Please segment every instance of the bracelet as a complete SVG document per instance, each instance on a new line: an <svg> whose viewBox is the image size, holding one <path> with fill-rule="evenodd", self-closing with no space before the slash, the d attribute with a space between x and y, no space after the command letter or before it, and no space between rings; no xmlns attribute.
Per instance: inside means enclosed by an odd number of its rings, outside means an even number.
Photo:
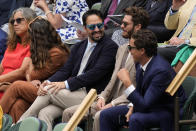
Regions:
<svg viewBox="0 0 196 131"><path fill-rule="evenodd" d="M52 11L47 11L45 14L46 17L49 13L52 13Z"/></svg>

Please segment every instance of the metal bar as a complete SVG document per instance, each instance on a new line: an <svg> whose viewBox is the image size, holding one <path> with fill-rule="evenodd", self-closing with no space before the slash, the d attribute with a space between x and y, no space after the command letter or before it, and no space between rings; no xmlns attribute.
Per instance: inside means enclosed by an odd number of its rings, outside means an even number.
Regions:
<svg viewBox="0 0 196 131"><path fill-rule="evenodd" d="M64 129L62 130L65 131L74 131L75 127L79 124L80 121L88 110L92 103L93 103L97 96L96 90L95 89L91 89L80 105L76 111L68 122Z"/></svg>
<svg viewBox="0 0 196 131"><path fill-rule="evenodd" d="M196 63L196 49L194 49L193 53L191 55L183 66L177 74L173 80L170 84L169 86L166 90L166 92L170 94L172 97L178 89L179 87L182 83L186 77L190 72L195 65Z"/></svg>

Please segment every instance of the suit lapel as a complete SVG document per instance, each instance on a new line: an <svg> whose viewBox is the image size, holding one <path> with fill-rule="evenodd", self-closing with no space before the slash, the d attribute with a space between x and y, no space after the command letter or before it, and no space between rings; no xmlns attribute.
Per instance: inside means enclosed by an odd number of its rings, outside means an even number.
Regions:
<svg viewBox="0 0 196 131"><path fill-rule="evenodd" d="M146 83L148 83L149 78L149 74L152 74L150 72L152 71L150 70L153 63L156 58L156 56L154 56L148 65L144 73L142 84L142 88L144 88L143 90L145 90L145 82Z"/></svg>

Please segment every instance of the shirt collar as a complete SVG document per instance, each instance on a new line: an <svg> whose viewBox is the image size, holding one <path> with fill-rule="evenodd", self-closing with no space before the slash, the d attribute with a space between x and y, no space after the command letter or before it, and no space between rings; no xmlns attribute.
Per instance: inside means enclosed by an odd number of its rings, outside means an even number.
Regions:
<svg viewBox="0 0 196 131"><path fill-rule="evenodd" d="M90 41L88 37L88 43L87 47L91 46L90 45L94 46L92 45L96 46L98 44L96 42L92 43Z"/></svg>
<svg viewBox="0 0 196 131"><path fill-rule="evenodd" d="M152 56L144 66L140 65L140 67L143 69L144 73L148 65L152 59Z"/></svg>

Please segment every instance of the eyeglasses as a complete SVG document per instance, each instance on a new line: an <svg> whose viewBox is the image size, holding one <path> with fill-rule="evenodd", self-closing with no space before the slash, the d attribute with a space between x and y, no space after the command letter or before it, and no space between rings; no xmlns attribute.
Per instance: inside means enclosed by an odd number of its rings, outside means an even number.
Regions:
<svg viewBox="0 0 196 131"><path fill-rule="evenodd" d="M132 49L134 49L138 48L133 46L128 45L127 46L130 52Z"/></svg>
<svg viewBox="0 0 196 131"><path fill-rule="evenodd" d="M98 29L102 29L104 27L104 23L100 23L96 24L92 24L88 25L85 26L91 30L95 30L96 26Z"/></svg>
<svg viewBox="0 0 196 131"><path fill-rule="evenodd" d="M121 25L125 25L123 26L125 27L130 24L126 22L124 22L122 20Z"/></svg>
<svg viewBox="0 0 196 131"><path fill-rule="evenodd" d="M12 19L10 22L13 26L16 20L17 23L18 24L22 23L20 22L26 19L24 18L16 18L18 19Z"/></svg>
<svg viewBox="0 0 196 131"><path fill-rule="evenodd" d="M40 16L37 16L37 17L30 21L28 25L28 29L31 31L32 31L30 27L30 26L35 20L40 19L44 19Z"/></svg>

